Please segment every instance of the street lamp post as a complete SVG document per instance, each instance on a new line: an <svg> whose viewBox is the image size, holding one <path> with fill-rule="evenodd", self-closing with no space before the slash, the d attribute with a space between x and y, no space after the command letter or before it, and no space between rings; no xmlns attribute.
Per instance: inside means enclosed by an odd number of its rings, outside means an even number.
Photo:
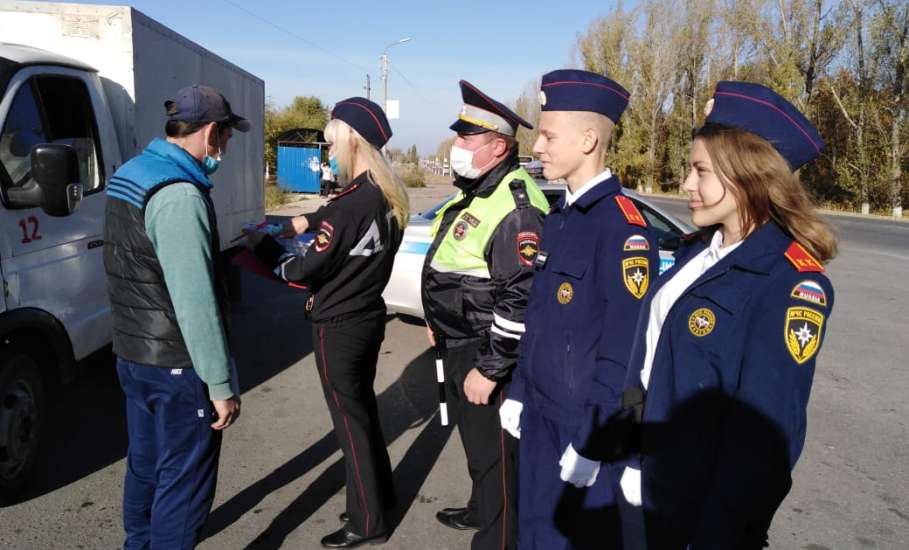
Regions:
<svg viewBox="0 0 909 550"><path fill-rule="evenodd" d="M382 64L382 76L384 92L383 105L383 110L387 112L388 90L388 67L389 63L387 50L394 46L406 43L412 40L409 36L401 39L386 46L383 50L381 58Z"/></svg>

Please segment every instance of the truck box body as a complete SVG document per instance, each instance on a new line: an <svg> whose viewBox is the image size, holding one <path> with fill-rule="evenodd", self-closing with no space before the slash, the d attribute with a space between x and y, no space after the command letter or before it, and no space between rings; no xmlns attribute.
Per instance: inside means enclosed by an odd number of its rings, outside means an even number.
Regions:
<svg viewBox="0 0 909 550"><path fill-rule="evenodd" d="M215 185L212 195L218 214L222 249L229 247L230 240L239 234L244 223L264 220L263 172L264 84L262 80L232 64L130 7L0 0L0 41L31 46L58 53L85 63L98 71L113 120L123 162L140 152L154 137L164 137L165 114L163 105L179 88L196 83L207 84L219 90L230 101L233 111L251 121L251 130L246 134L235 132L221 166L212 179ZM115 168L108 161L107 174L112 174Z"/></svg>

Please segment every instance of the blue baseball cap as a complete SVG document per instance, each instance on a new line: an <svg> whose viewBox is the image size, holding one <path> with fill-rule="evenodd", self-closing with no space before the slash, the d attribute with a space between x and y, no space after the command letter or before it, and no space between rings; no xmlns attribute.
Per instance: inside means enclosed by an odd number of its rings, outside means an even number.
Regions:
<svg viewBox="0 0 909 550"><path fill-rule="evenodd" d="M767 140L786 160L793 171L819 156L825 145L817 130L797 108L771 89L755 83L732 81L722 81L717 84L712 103L708 103L705 123L722 125L742 129L758 135Z"/></svg>
<svg viewBox="0 0 909 550"><path fill-rule="evenodd" d="M188 122L211 122L224 123L242 132L246 132L251 128L248 120L232 112L230 104L222 94L213 88L202 84L197 84L180 89L173 98L164 103L169 120Z"/></svg>
<svg viewBox="0 0 909 550"><path fill-rule="evenodd" d="M514 137L517 131L518 126L523 126L529 129L534 129L531 124L502 103L493 99L466 80L459 80L463 104L457 120L449 128L459 134L468 135L477 134L491 131Z"/></svg>
<svg viewBox="0 0 909 550"><path fill-rule="evenodd" d="M542 77L540 96L541 110L546 111L584 111L602 114L617 124L628 104L630 95L621 85L603 75L583 70L564 69L550 72Z"/></svg>
<svg viewBox="0 0 909 550"><path fill-rule="evenodd" d="M365 140L379 149L385 145L393 134L385 113L379 105L363 97L353 97L337 102L331 113L331 119L341 119L360 134Z"/></svg>

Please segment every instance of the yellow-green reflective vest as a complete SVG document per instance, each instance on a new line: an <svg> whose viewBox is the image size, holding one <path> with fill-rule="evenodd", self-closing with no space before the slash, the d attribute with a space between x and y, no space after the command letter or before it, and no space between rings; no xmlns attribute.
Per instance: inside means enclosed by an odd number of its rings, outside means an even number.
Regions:
<svg viewBox="0 0 909 550"><path fill-rule="evenodd" d="M434 254L430 267L438 272L457 273L487 279L491 278L486 260L486 254L489 242L497 227L506 216L516 208L516 202L509 184L517 178L524 181L524 189L531 205L545 213L549 210L548 201L531 176L521 167L506 175L491 194L486 197L475 197L450 225L444 238ZM430 234L435 238L447 210L465 197L463 191L459 191L436 215Z"/></svg>

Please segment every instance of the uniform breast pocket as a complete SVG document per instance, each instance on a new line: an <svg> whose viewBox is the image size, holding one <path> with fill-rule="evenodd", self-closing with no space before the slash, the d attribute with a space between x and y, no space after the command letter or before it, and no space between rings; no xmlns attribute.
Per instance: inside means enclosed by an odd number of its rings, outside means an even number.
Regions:
<svg viewBox="0 0 909 550"><path fill-rule="evenodd" d="M737 342L744 336L737 326L737 317L734 312L709 299L698 298L688 301L678 314L674 331L680 342L675 354L682 356L690 382L697 384L699 390L714 388L732 388L736 383L740 361L735 358L735 350L738 346Z"/></svg>
<svg viewBox="0 0 909 550"><path fill-rule="evenodd" d="M585 259L574 257L560 258L552 267L552 271L554 291L554 300L557 306L564 312L571 312L575 317L577 312L589 309L592 304L590 300L594 294L589 275L585 278L588 272L589 262Z"/></svg>

